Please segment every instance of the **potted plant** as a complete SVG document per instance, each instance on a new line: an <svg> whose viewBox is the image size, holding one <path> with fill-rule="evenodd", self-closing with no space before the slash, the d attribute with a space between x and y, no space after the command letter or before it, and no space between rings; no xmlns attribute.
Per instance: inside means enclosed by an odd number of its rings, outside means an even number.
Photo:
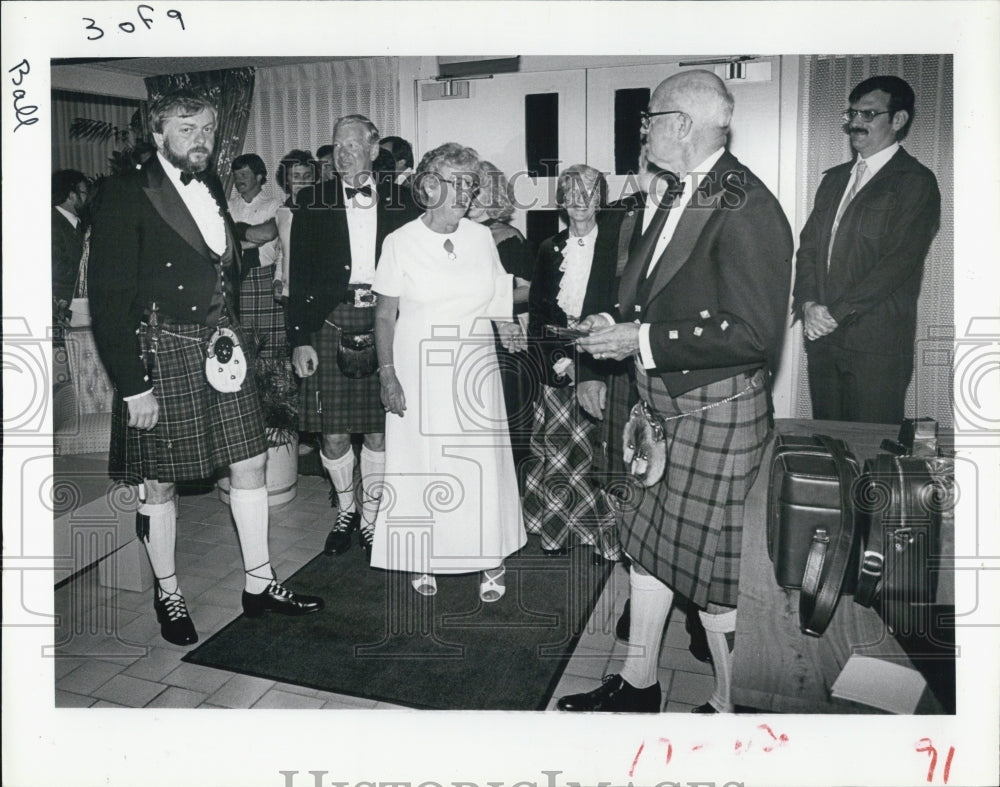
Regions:
<svg viewBox="0 0 1000 787"><path fill-rule="evenodd" d="M263 346L259 346L254 364L254 380L261 406L268 446L266 478L270 506L285 504L294 499L297 493L298 461L298 392L289 358L269 355ZM229 478L219 478L220 498L228 503ZM249 330L247 340L253 342L255 338Z"/></svg>

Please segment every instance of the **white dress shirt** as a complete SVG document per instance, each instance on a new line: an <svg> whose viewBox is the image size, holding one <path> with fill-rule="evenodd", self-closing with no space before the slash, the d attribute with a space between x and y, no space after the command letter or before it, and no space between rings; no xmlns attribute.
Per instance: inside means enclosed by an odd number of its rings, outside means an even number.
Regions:
<svg viewBox="0 0 1000 787"><path fill-rule="evenodd" d="M360 284L371 285L375 276L375 261L377 233L377 209L378 194L371 178L367 177L358 185L368 185L372 190L371 197L356 193L352 198L348 199L346 193L347 183L341 182L342 193L349 233L351 256L351 271L350 284Z"/></svg>
<svg viewBox="0 0 1000 787"><path fill-rule="evenodd" d="M80 220L78 216L66 210L60 206L55 206L56 210L57 210L67 219L74 229L77 228Z"/></svg>
<svg viewBox="0 0 1000 787"><path fill-rule="evenodd" d="M219 206L205 184L193 179L186 185L181 182L181 171L158 152L158 156L163 169L181 197L197 225L207 246L220 257L225 253L227 243L225 223Z"/></svg>
<svg viewBox="0 0 1000 787"><path fill-rule="evenodd" d="M248 203L238 193L231 197L228 204L230 213L234 221L255 225L261 224L275 217L282 205L282 201L266 196L262 190ZM283 280L282 271L282 250L280 241L276 238L259 246L249 241L242 241L241 245L244 249L257 247L259 251L260 267L265 268L274 265L273 278L279 281Z"/></svg>
<svg viewBox="0 0 1000 787"><path fill-rule="evenodd" d="M836 215L840 215L845 207L844 202L851 191L857 175L858 165L863 159L867 168L858 187L862 188L888 162L901 146L896 142L888 147L872 155L866 159L858 155L851 170L851 174L840 201Z"/></svg>

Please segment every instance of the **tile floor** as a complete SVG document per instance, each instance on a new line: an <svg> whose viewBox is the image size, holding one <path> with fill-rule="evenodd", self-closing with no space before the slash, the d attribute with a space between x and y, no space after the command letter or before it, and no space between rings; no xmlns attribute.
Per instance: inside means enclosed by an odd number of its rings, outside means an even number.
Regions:
<svg viewBox="0 0 1000 787"><path fill-rule="evenodd" d="M256 708L395 708L400 706L242 675L181 662L186 649L162 640L152 609L152 590L138 593L101 587L95 570L88 570L56 589L55 706L60 707ZM203 642L238 615L244 573L228 506L221 503L214 491L180 497L177 554L179 580ZM332 520L325 479L300 475L297 498L289 504L272 510L270 543L273 563L279 577L288 578L321 550ZM549 705L551 710L560 695L595 689L602 675L619 671L628 647L614 640L613 629L628 592L627 573L618 566L608 582ZM685 712L706 700L712 690L712 668L689 655L683 617L675 612L671 617L660 658L659 677L666 711ZM357 559L360 554L356 545L341 559Z"/></svg>

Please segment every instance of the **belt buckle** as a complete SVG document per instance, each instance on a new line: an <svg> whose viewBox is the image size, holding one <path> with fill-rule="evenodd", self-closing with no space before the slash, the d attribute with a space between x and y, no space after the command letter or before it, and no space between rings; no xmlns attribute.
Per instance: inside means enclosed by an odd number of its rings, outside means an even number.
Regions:
<svg viewBox="0 0 1000 787"><path fill-rule="evenodd" d="M355 308L371 308L375 306L377 299L375 293L369 288L357 288L353 290L354 296L354 302L353 304Z"/></svg>

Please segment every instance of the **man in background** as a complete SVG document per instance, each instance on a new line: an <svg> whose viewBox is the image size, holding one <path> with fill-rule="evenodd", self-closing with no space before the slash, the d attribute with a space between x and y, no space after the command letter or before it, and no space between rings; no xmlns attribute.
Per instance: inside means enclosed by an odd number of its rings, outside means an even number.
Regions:
<svg viewBox="0 0 1000 787"><path fill-rule="evenodd" d="M924 260L940 220L940 196L935 175L899 146L913 120L915 99L910 84L896 76L875 76L861 82L851 93L843 119L856 159L827 170L816 194L814 208L801 233L794 291L794 311L803 320L813 417L817 419L895 424L904 418L905 397L912 373L917 310Z"/></svg>

